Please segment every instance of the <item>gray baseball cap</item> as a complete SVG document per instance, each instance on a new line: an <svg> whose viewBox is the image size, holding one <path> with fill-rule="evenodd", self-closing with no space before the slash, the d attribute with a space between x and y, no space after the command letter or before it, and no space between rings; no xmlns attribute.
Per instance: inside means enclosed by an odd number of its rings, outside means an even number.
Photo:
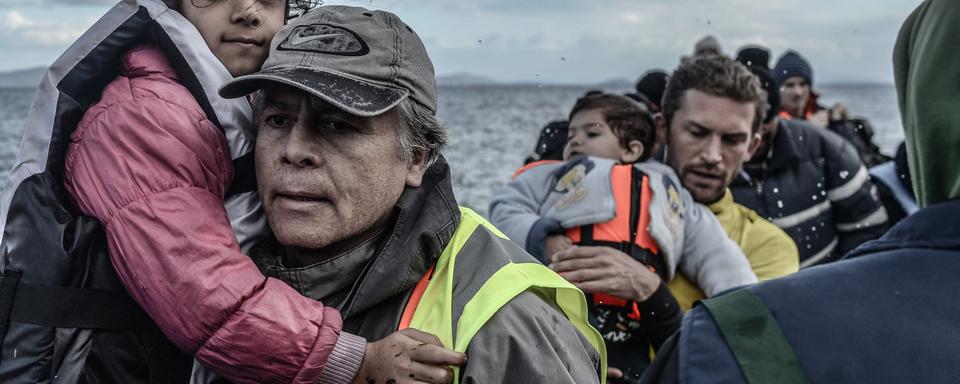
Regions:
<svg viewBox="0 0 960 384"><path fill-rule="evenodd" d="M236 98L252 93L269 83L286 85L300 89L333 104L347 113L358 116L376 116L389 110L408 97L436 114L437 94L433 65L419 36L393 13L346 6L322 6L308 12L286 26L274 36L268 58L259 72L235 78L222 86L219 92L224 98Z"/></svg>

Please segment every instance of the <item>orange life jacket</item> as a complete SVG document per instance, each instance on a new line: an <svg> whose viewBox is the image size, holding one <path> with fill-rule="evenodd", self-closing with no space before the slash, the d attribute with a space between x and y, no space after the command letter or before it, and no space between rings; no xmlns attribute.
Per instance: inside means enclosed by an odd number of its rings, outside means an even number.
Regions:
<svg viewBox="0 0 960 384"><path fill-rule="evenodd" d="M659 255L659 246L648 231L650 220L649 208L652 196L648 177L632 164L614 165L611 171L612 190L616 209L614 218L606 222L567 229L566 235L576 244L581 245L608 246L624 252L645 265L652 271L659 274L665 282L667 278L666 264ZM628 317L639 320L640 313L636 303L604 293L596 293L592 299L594 304L619 307L632 307Z"/></svg>

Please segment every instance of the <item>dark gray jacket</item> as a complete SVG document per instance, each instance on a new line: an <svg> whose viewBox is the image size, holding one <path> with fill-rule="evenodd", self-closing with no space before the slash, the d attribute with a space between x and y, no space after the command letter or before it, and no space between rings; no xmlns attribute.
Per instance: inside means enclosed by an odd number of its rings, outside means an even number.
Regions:
<svg viewBox="0 0 960 384"><path fill-rule="evenodd" d="M266 249L253 256L266 274L284 281L306 296L323 301L325 305L337 307L343 314L345 331L373 340L381 339L397 330L401 316L413 287L437 260L459 224L460 216L452 190L448 165L442 158L429 168L419 188L407 188L397 202L395 220L380 236L341 255L304 268L287 268L282 265L282 249ZM599 382L599 354L543 292L532 289L516 297L505 305L473 337L467 351L470 360L461 372L461 382L466 383L595 383ZM508 260L515 263L539 263L521 249L505 240L485 249L472 249L469 240L462 250L454 274L454 326L465 302L457 303L458 293L463 290L478 289L471 276L498 269L497 262ZM464 252L484 252L483 257L462 257Z"/></svg>

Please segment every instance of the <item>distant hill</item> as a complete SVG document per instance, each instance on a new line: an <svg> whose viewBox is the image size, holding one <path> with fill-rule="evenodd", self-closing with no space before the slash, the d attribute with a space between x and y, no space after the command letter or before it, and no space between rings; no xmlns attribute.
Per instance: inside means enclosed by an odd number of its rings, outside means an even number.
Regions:
<svg viewBox="0 0 960 384"><path fill-rule="evenodd" d="M47 69L46 67L36 67L32 68L11 71L7 72L0 72L0 88L36 88Z"/></svg>
<svg viewBox="0 0 960 384"><path fill-rule="evenodd" d="M614 78L598 83L592 85L595 87L606 89L610 89L627 90L633 89L634 85L632 80L625 78Z"/></svg>
<svg viewBox="0 0 960 384"><path fill-rule="evenodd" d="M438 86L462 86L485 85L497 84L498 82L490 78L484 76L468 73L455 73L453 74L437 76L436 78Z"/></svg>

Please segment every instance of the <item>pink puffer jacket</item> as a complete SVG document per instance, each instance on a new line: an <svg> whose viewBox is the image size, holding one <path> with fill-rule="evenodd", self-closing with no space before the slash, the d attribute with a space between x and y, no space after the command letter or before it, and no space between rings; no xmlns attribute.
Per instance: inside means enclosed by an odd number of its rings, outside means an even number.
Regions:
<svg viewBox="0 0 960 384"><path fill-rule="evenodd" d="M105 225L111 259L123 284L177 347L194 354L201 363L235 382L278 383L348 382L364 356L365 339L340 332L342 324L339 312L302 296L279 280L264 277L249 257L241 253L224 208L224 196L233 172L225 137L207 117L187 89L179 83L174 71L158 48L140 47L126 53L120 76L107 86L100 101L88 110L73 134L66 161L66 187L83 213L98 218Z"/></svg>

